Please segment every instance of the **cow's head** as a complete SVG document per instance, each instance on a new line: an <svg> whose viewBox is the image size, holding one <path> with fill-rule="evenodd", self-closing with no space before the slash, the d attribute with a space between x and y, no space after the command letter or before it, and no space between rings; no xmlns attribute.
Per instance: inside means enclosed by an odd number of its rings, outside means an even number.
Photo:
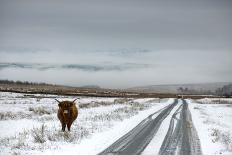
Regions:
<svg viewBox="0 0 232 155"><path fill-rule="evenodd" d="M69 113L70 108L74 105L75 105L75 101L78 99L76 99L72 101L60 101L56 99L55 99L58 103L59 108L63 111L64 115L65 114Z"/></svg>

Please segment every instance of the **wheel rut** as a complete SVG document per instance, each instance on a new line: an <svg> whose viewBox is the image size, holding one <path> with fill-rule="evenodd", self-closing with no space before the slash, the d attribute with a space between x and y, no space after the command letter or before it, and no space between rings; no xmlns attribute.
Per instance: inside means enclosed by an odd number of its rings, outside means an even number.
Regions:
<svg viewBox="0 0 232 155"><path fill-rule="evenodd" d="M168 131L163 142L159 152L159 155L196 155L202 155L201 147L199 138L196 130L193 124L190 111L189 111L187 102L185 100L181 100L184 102L182 104L176 111L172 116L169 127Z"/></svg>
<svg viewBox="0 0 232 155"><path fill-rule="evenodd" d="M110 154L128 154L126 155L133 154L141 154L146 147L150 142L154 136L157 132L163 120L169 115L173 108L177 105L178 101L176 98L173 103L169 105L162 109L158 115L153 119L152 116L153 116L158 113L157 112L152 114L148 117L145 119L134 128L111 145L99 154L99 155Z"/></svg>

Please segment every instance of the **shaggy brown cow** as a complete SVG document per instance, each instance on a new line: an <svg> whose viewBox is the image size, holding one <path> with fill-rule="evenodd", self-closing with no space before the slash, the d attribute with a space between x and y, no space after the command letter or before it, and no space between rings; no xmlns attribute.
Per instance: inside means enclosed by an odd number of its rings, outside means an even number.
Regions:
<svg viewBox="0 0 232 155"><path fill-rule="evenodd" d="M78 99L76 99L73 101L63 101L61 102L56 99L55 100L59 103L58 105L59 107L57 115L62 125L62 131L66 131L65 130L67 124L67 126L69 132L72 124L76 119L78 115L78 110L76 106L75 101Z"/></svg>

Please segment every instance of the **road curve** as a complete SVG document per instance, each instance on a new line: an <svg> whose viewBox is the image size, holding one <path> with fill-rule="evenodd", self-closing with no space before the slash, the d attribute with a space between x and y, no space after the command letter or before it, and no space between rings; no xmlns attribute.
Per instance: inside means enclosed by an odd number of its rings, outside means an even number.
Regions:
<svg viewBox="0 0 232 155"><path fill-rule="evenodd" d="M150 142L158 130L163 120L169 115L173 108L177 105L178 101L179 100L175 99L174 103L171 104L167 106L163 109L161 111L156 118L153 119L152 116L158 112L152 114L148 117L145 119L139 124L125 135L119 139L110 146L100 153L99 154L99 155L112 154L128 154L126 155L135 154L141 154L141 153L146 147Z"/></svg>
<svg viewBox="0 0 232 155"><path fill-rule="evenodd" d="M197 132L192 122L191 114L188 108L188 105L185 100L183 100L183 104L176 111L173 115L170 122L169 128L161 147L159 153L159 155L175 155L173 154L182 155L202 155L202 152L199 138L197 134ZM179 118L176 117L179 116Z"/></svg>

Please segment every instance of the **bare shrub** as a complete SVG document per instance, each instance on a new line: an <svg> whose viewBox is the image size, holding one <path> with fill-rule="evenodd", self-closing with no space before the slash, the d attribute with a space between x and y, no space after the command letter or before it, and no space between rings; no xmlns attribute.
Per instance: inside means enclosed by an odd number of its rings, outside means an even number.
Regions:
<svg viewBox="0 0 232 155"><path fill-rule="evenodd" d="M17 140L15 144L13 145L12 146L13 149L23 149L27 148L27 145L25 143L28 133L28 131L24 130L23 132L19 133L18 137L17 135Z"/></svg>
<svg viewBox="0 0 232 155"><path fill-rule="evenodd" d="M25 144L22 140L18 140L18 141L15 145L14 144L12 148L19 149L23 148L24 146L25 148Z"/></svg>
<svg viewBox="0 0 232 155"><path fill-rule="evenodd" d="M213 128L212 131L211 136L213 137L212 141L215 143L215 142L219 142L223 144L225 146L226 150L227 151L232 152L232 139L230 133L231 132L224 132L218 129Z"/></svg>
<svg viewBox="0 0 232 155"><path fill-rule="evenodd" d="M41 107L29 107L28 110L34 113L28 113L27 111L23 112L20 111L16 112L9 111L5 112L0 112L0 120L14 120L27 118L30 119L33 117L33 114L36 114L41 116L47 114L45 115L50 115L56 113L56 108L48 107L44 107L45 106ZM48 118L43 118L46 120L50 120L54 117L46 117Z"/></svg>
<svg viewBox="0 0 232 155"><path fill-rule="evenodd" d="M109 113L103 113L95 115L94 115L90 117L85 118L85 121L99 122L110 121L121 121L126 118L128 118L137 114L138 112L139 111L147 109L149 107L148 103L147 105L138 103L139 102L131 102L129 105L121 108L116 109L113 111Z"/></svg>
<svg viewBox="0 0 232 155"><path fill-rule="evenodd" d="M57 131L50 132L50 134L47 134L48 140L53 141L63 141L72 142L76 139L74 134L73 134L70 132L65 132L59 131L55 130Z"/></svg>
<svg viewBox="0 0 232 155"><path fill-rule="evenodd" d="M119 99L115 99L114 102L116 104L124 104L124 103L132 101L132 99L126 98L117 98Z"/></svg>
<svg viewBox="0 0 232 155"><path fill-rule="evenodd" d="M2 120L15 119L16 117L16 115L11 112L1 112L0 115L0 120Z"/></svg>
<svg viewBox="0 0 232 155"><path fill-rule="evenodd" d="M8 137L0 139L0 144L1 146L5 146L9 145L10 141L10 139L11 138Z"/></svg>
<svg viewBox="0 0 232 155"><path fill-rule="evenodd" d="M227 150L231 152L232 152L232 140L231 136L229 132L224 132L226 133L221 133L221 140L224 145L225 145Z"/></svg>
<svg viewBox="0 0 232 155"><path fill-rule="evenodd" d="M139 111L144 110L151 106L150 104L141 104L137 102L131 102L130 105L135 109Z"/></svg>
<svg viewBox="0 0 232 155"><path fill-rule="evenodd" d="M79 107L80 108L91 108L103 106L109 106L115 103L111 102L106 102L102 101L100 102L92 101L92 102L84 104L80 104Z"/></svg>
<svg viewBox="0 0 232 155"><path fill-rule="evenodd" d="M212 139L213 144L214 143L219 141L219 130L214 128L212 130L211 136L215 137L213 138L215 139Z"/></svg>
<svg viewBox="0 0 232 155"><path fill-rule="evenodd" d="M17 119L30 118L31 116L32 115L21 112L0 112L0 120L13 120Z"/></svg>
<svg viewBox="0 0 232 155"><path fill-rule="evenodd" d="M232 104L232 100L222 99L200 99L195 101L198 103L203 104Z"/></svg>
<svg viewBox="0 0 232 155"><path fill-rule="evenodd" d="M88 129L88 128L78 125L77 125L73 128L76 129L70 132L64 132L56 130L54 131L55 130L50 130L46 135L48 139L48 140L53 141L58 141L75 142L80 141L80 140L89 136L90 134L89 130Z"/></svg>
<svg viewBox="0 0 232 155"><path fill-rule="evenodd" d="M79 131L77 135L78 138L81 139L82 139L89 136L90 133L88 129L82 126L76 126L79 128L76 128L80 130Z"/></svg>
<svg viewBox="0 0 232 155"><path fill-rule="evenodd" d="M57 118L57 115L55 114L56 115L51 114L53 115L45 115L40 117L34 118L38 121L43 122L54 120L58 119Z"/></svg>
<svg viewBox="0 0 232 155"><path fill-rule="evenodd" d="M38 143L42 143L46 142L45 131L45 127L46 127L43 123L41 127L42 128L34 128L32 131L32 135L34 139L35 142Z"/></svg>
<svg viewBox="0 0 232 155"><path fill-rule="evenodd" d="M112 111L114 112L103 114L101 114L95 115L91 117L86 118L87 121L99 122L103 122L107 121L108 122L114 120L123 120L122 114L121 116L120 113L116 111Z"/></svg>
<svg viewBox="0 0 232 155"><path fill-rule="evenodd" d="M46 114L49 115L56 112L56 109L51 107L48 107L42 106L40 107L29 107L29 109L28 110L33 112L38 115L42 115Z"/></svg>
<svg viewBox="0 0 232 155"><path fill-rule="evenodd" d="M117 99L116 99L112 102L107 102L103 101L99 102L93 101L89 103L84 104L80 104L79 107L80 108L91 108L103 106L108 106L118 104L126 104L124 105L128 104L132 105L133 104L138 104L143 105L145 104L141 104L137 102L134 102L134 99L128 98L119 98ZM151 103L153 100L149 102L145 102L147 103Z"/></svg>

